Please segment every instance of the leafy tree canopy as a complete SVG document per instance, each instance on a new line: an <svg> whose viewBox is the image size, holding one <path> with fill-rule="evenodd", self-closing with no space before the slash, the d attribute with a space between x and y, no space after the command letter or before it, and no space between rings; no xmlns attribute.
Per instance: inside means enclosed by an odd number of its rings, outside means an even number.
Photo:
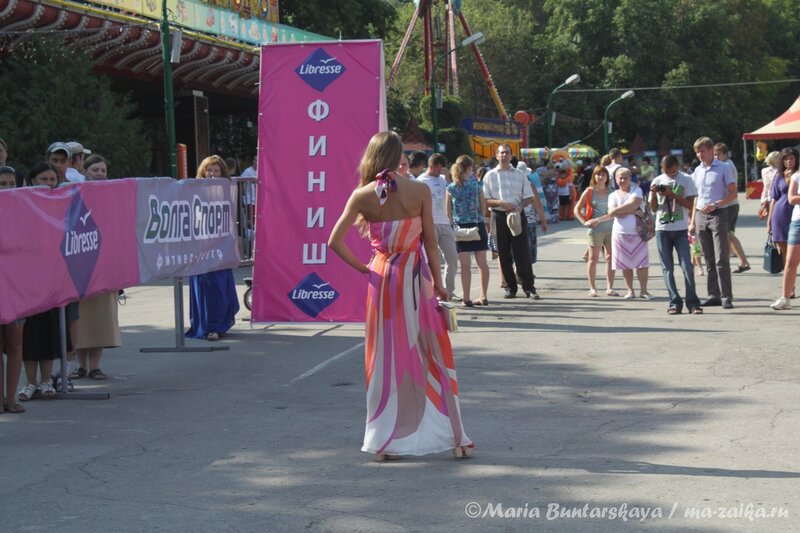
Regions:
<svg viewBox="0 0 800 533"><path fill-rule="evenodd" d="M581 83L561 90L552 100L557 122L553 128L553 145L561 145L579 139L602 148L601 124L606 106L628 88L641 87L634 98L620 103L611 110L608 119L614 123L612 143L627 144L639 133L652 149L665 137L675 147L690 147L696 137L704 134L737 147L742 133L757 128L785 110L798 95L800 83L770 84L683 89L674 87L797 78L800 73L800 42L795 35L800 19L795 0L657 0L464 0L461 5L473 31L482 31L487 39L480 47L509 116L519 108L535 113L539 118L531 129L531 145L546 145L545 106L551 91L573 73L581 75ZM403 102L404 108L415 110L425 88L421 28L419 23L388 96ZM468 116L498 116L470 50L459 50L459 93ZM391 65L414 10L413 2L400 2L396 33L386 41L387 65ZM457 40L465 37L458 24ZM614 89L603 93L586 89ZM441 66L436 79L440 79L445 69ZM428 119L423 115L416 118L422 123Z"/></svg>
<svg viewBox="0 0 800 533"><path fill-rule="evenodd" d="M394 29L396 12L394 5L383 0L280 0L280 16L283 23L308 31L328 36L346 39L357 38L387 38Z"/></svg>
<svg viewBox="0 0 800 533"><path fill-rule="evenodd" d="M0 76L7 82L0 85L0 99L4 104L0 108L0 135L9 145L9 162L23 173L33 164L43 160L48 146L55 141L77 141L109 160L109 177L148 176L150 164L150 145L141 120L132 118L135 111L127 96L121 96L113 92L107 79L92 72L92 65L88 58L63 46L60 40L33 38L26 41L0 64Z"/></svg>

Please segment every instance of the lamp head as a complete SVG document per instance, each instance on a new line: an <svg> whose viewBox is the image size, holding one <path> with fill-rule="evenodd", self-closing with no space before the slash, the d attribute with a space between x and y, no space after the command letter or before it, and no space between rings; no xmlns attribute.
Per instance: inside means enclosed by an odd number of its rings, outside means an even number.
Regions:
<svg viewBox="0 0 800 533"><path fill-rule="evenodd" d="M475 45L483 43L486 39L484 34L481 32L476 32L465 39L461 42L461 46L464 47L475 44Z"/></svg>
<svg viewBox="0 0 800 533"><path fill-rule="evenodd" d="M576 73L567 78L565 82L565 85L570 85L579 82L581 78L580 78L579 74Z"/></svg>
<svg viewBox="0 0 800 533"><path fill-rule="evenodd" d="M622 94L620 98L623 99L627 99L632 98L635 94L633 90L629 90Z"/></svg>

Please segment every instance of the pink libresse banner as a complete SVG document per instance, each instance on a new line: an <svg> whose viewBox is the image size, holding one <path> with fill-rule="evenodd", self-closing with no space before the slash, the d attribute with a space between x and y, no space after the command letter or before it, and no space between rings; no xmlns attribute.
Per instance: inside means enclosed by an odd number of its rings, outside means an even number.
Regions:
<svg viewBox="0 0 800 533"><path fill-rule="evenodd" d="M322 321L357 322L364 321L367 277L353 270L327 249L327 239L349 196L358 183L357 166L370 137L386 127L383 85L383 54L381 41L341 41L336 42L272 45L262 46L260 98L257 213L252 320L256 322ZM352 229L347 243L366 264L370 257L369 244Z"/></svg>
<svg viewBox="0 0 800 533"><path fill-rule="evenodd" d="M136 181L131 179L102 182L82 183L50 190L40 187L0 191L0 323L5 323L59 306L85 297L139 284L138 256L135 231L136 209Z"/></svg>

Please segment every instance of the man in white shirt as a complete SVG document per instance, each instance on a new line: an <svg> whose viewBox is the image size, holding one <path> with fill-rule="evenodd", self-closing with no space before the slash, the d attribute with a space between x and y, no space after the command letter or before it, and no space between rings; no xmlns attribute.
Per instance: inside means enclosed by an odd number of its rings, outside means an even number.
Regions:
<svg viewBox="0 0 800 533"><path fill-rule="evenodd" d="M695 199L694 212L689 225L690 233L696 229L708 269L707 283L709 298L702 303L702 307L721 306L725 309L733 309L730 261L730 251L728 233L728 206L737 198L736 179L732 167L714 158L713 149L713 141L707 137L699 137L694 144L695 153L700 163L693 171L692 177L698 193Z"/></svg>
<svg viewBox="0 0 800 533"><path fill-rule="evenodd" d="M534 284L526 218L522 210L534 200L534 193L526 176L519 170L511 166L511 150L509 145L501 144L496 151L498 166L487 172L483 180L483 190L487 205L491 211L496 235L497 248L503 276L507 285L504 298L515 298L517 293L517 274L522 284L522 288L527 297L539 299ZM512 211L520 214L521 232L514 236L508 226L507 218ZM514 267L516 263L516 274Z"/></svg>
<svg viewBox="0 0 800 533"><path fill-rule="evenodd" d="M615 171L622 166L622 161L623 159L621 150L617 148L612 148L608 154L612 161L613 162L606 167L609 175L610 184L610 188L617 190L616 181L614 175Z"/></svg>
<svg viewBox="0 0 800 533"><path fill-rule="evenodd" d="M250 210L254 209L256 201L256 182L248 182L243 184L243 202ZM257 167L257 156L254 156L251 161L251 165L241 173L241 177L252 178L258 178Z"/></svg>
<svg viewBox="0 0 800 533"><path fill-rule="evenodd" d="M736 225L740 208L738 197L728 206L729 225L728 230L729 243L731 248L739 259L739 266L731 273L741 273L751 269L748 259L738 238L735 234ZM729 159L728 148L726 144L722 143L718 143L714 145L714 158L731 166L733 170L734 174L738 179L738 173L734 163Z"/></svg>
<svg viewBox="0 0 800 533"><path fill-rule="evenodd" d="M411 154L410 159L409 172L414 176L420 176L423 172L426 166L427 162L427 157L425 153L421 151L416 151Z"/></svg>
<svg viewBox="0 0 800 533"><path fill-rule="evenodd" d="M656 230L655 237L665 283L670 297L668 313L672 315L682 313L684 301L679 294L674 275L674 252L676 253L683 273L686 295L685 302L690 314L702 314L702 310L696 290L688 233L688 226L697 192L696 186L690 177L679 170L679 161L675 156L669 155L664 157L661 163L662 174L653 179L650 190L650 206L656 215Z"/></svg>
<svg viewBox="0 0 800 533"><path fill-rule="evenodd" d="M436 230L438 245L444 257L445 275L445 287L452 299L454 295L455 279L458 262L458 254L455 239L455 234L452 223L447 214L447 199L446 190L447 182L442 173L447 165L447 158L442 154L432 154L428 160L428 169L415 179L425 184L431 189L432 199L432 214Z"/></svg>
<svg viewBox="0 0 800 533"><path fill-rule="evenodd" d="M85 149L82 144L73 141L65 143L70 151L70 159L68 168L66 170L65 177L68 182L85 182L85 176L80 171L83 167L85 156L92 154L91 150Z"/></svg>

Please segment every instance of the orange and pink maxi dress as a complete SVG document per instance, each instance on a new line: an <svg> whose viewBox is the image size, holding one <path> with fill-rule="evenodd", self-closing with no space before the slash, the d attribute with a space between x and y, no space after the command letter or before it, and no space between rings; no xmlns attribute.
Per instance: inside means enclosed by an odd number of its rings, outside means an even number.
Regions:
<svg viewBox="0 0 800 533"><path fill-rule="evenodd" d="M431 273L424 255L421 241L422 227L421 216L398 220L369 223L369 234L374 255L370 263L369 283L366 307L365 361L367 400L367 417L363 452L404 455L422 455L450 450L460 446L473 446L464 431L461 419L455 365L448 333L434 292Z"/></svg>

